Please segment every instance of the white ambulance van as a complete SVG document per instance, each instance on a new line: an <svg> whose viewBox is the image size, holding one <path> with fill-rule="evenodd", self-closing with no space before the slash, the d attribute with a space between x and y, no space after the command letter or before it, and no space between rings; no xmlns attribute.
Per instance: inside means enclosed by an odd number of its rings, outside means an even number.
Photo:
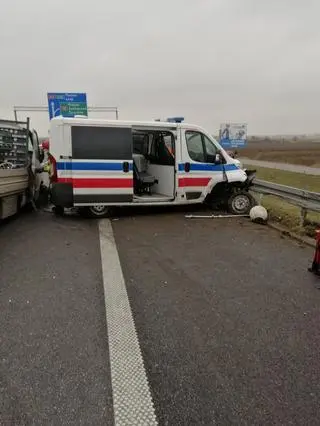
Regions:
<svg viewBox="0 0 320 426"><path fill-rule="evenodd" d="M68 118L58 117L51 120L50 137L50 155L52 159L51 188L51 199L57 213L62 214L65 208L77 207L81 213L87 216L100 217L106 216L111 206L130 206L177 205L203 203L224 208L235 214L247 214L256 201L249 192L255 173L243 170L238 160L231 158L212 136L202 128L184 123L181 119L176 120L143 122L115 121L81 118Z"/></svg>

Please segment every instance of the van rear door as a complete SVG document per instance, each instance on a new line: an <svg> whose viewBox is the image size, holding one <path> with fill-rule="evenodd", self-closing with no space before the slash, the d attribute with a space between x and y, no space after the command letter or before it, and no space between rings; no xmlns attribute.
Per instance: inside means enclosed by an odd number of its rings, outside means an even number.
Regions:
<svg viewBox="0 0 320 426"><path fill-rule="evenodd" d="M131 127L125 126L103 126L71 125L72 161L72 179L74 202L74 206L79 206L101 204L117 204L132 202L133 198L133 175L132 152L132 131Z"/></svg>

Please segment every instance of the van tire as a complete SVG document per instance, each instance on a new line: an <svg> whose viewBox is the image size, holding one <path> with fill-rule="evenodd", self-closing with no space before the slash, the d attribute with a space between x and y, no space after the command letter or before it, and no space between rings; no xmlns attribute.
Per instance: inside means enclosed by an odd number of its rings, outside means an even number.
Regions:
<svg viewBox="0 0 320 426"><path fill-rule="evenodd" d="M83 207L79 208L79 213L82 217L98 219L108 217L110 213L110 208L107 206L92 206L88 207Z"/></svg>
<svg viewBox="0 0 320 426"><path fill-rule="evenodd" d="M229 199L228 200L228 210L231 214L238 215L246 215L250 213L251 208L257 204L255 199L254 198L249 192L245 191L240 191L242 192L237 192L231 195Z"/></svg>

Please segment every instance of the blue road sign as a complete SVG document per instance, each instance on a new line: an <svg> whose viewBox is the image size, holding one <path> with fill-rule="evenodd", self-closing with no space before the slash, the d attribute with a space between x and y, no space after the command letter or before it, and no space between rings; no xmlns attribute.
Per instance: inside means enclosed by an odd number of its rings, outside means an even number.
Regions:
<svg viewBox="0 0 320 426"><path fill-rule="evenodd" d="M50 121L54 117L61 115L65 117L73 117L76 115L81 115L88 116L87 106L87 102L86 93L47 93L48 103L48 108Z"/></svg>
<svg viewBox="0 0 320 426"><path fill-rule="evenodd" d="M221 124L220 129L220 145L224 148L242 148L246 146L247 142L247 124L229 123Z"/></svg>

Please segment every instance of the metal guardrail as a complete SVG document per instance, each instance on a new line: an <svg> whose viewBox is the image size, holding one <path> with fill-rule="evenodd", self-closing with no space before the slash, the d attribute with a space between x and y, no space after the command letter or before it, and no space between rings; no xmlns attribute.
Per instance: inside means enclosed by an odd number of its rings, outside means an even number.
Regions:
<svg viewBox="0 0 320 426"><path fill-rule="evenodd" d="M301 208L301 224L304 225L305 223L307 212L310 211L320 212L320 193L308 191L301 189L288 186L276 183L256 179L251 190L261 195L261 200L264 195L270 195L275 196L281 198L287 202L291 204ZM319 184L320 187L320 181Z"/></svg>

